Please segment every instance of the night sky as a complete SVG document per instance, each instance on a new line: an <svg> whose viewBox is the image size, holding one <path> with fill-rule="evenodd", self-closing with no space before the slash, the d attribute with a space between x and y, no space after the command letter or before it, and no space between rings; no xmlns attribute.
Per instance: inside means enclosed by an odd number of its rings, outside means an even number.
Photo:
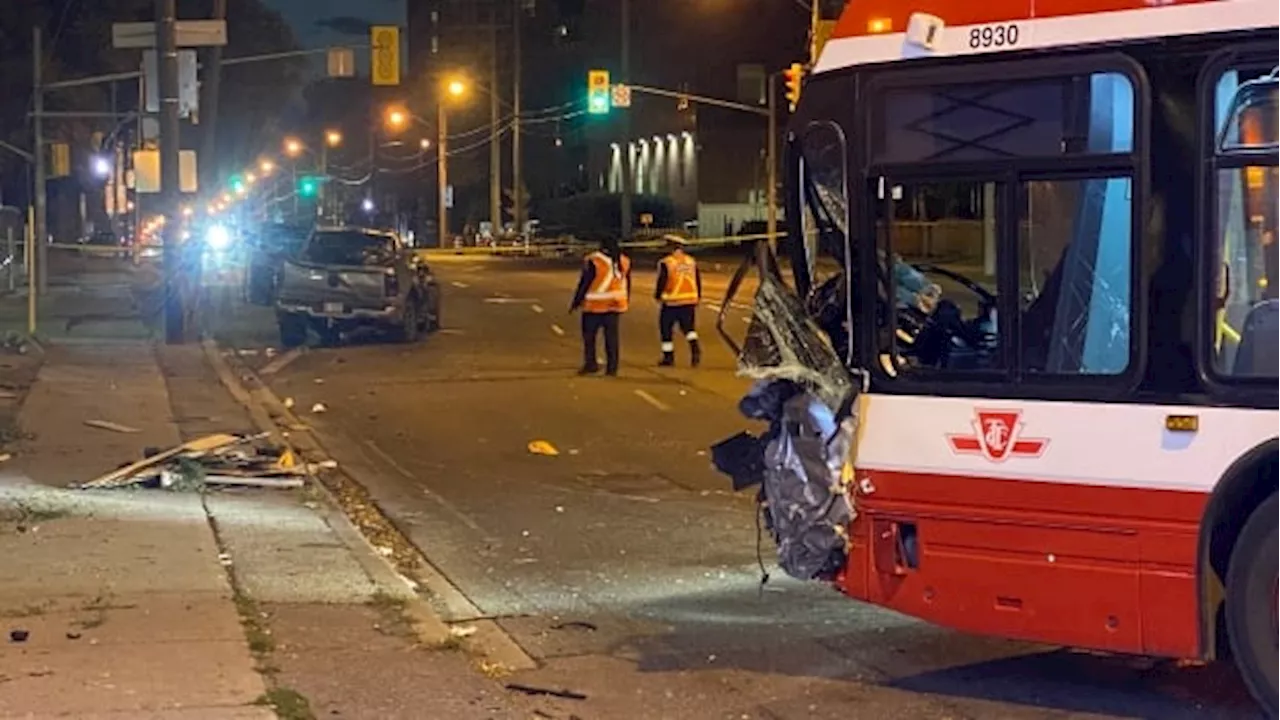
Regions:
<svg viewBox="0 0 1280 720"><path fill-rule="evenodd" d="M368 42L367 26L371 24L390 24L404 26L407 0L263 0L264 4L280 12L291 26L300 46L310 48ZM356 55L358 72L367 72L368 53L360 50ZM318 58L314 66L317 72L323 72L323 59Z"/></svg>

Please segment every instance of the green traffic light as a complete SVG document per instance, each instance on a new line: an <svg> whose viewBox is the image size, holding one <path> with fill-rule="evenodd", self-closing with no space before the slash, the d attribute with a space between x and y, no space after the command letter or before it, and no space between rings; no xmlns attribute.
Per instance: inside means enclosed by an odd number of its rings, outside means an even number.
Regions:
<svg viewBox="0 0 1280 720"><path fill-rule="evenodd" d="M299 180L298 194L303 197L311 197L316 195L318 190L318 184L315 178L307 177Z"/></svg>
<svg viewBox="0 0 1280 720"><path fill-rule="evenodd" d="M589 94L588 105L588 112L591 114L608 114L610 107L610 102L606 93L602 92L593 92Z"/></svg>

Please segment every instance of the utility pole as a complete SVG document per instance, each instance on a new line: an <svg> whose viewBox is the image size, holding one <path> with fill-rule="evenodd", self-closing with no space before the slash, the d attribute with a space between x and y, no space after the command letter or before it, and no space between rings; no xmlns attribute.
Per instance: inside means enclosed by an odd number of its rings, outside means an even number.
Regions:
<svg viewBox="0 0 1280 720"><path fill-rule="evenodd" d="M768 120L767 127L766 160L768 164L766 201L767 205L767 231L769 244L776 252L778 215L777 209L777 163L777 126L776 73L770 73L766 79L768 84L767 95ZM814 0L814 7L819 3Z"/></svg>
<svg viewBox="0 0 1280 720"><path fill-rule="evenodd" d="M45 144L43 121L44 107L42 34L40 28L33 29L32 47L33 51L33 119L34 195L33 252L28 254L33 263L28 277L36 282L29 282L29 315L34 316L34 298L36 294L44 294L47 290L48 275L46 266L47 254L47 188Z"/></svg>
<svg viewBox="0 0 1280 720"><path fill-rule="evenodd" d="M512 165L513 209L513 224L518 235L524 235L524 207L522 171L521 122L522 63L521 28L522 0L513 0L513 52L514 56L513 83Z"/></svg>
<svg viewBox="0 0 1280 720"><path fill-rule="evenodd" d="M328 132L324 131L326 135L322 138L319 159L319 168L320 182L317 192L317 204L316 213L321 223L328 223L327 207L328 203L328 167L329 141Z"/></svg>
<svg viewBox="0 0 1280 720"><path fill-rule="evenodd" d="M820 8L821 6L821 0L811 0L810 38L810 67L815 66L817 62L819 49L818 44L818 33L822 17Z"/></svg>
<svg viewBox="0 0 1280 720"><path fill-rule="evenodd" d="M498 77L498 46L497 9L495 5L490 31L491 46L489 87L490 107L490 215L492 226L492 237L496 239L502 231L501 192L501 150L499 142L499 130L498 126L500 115Z"/></svg>
<svg viewBox="0 0 1280 720"><path fill-rule="evenodd" d="M623 162L623 174L622 193L620 205L621 235L620 241L625 242L630 239L632 227L632 192L634 180L631 147L631 112L623 112L622 117L622 137L620 145ZM631 17L630 0L621 0L621 54L620 83L630 84L630 21Z"/></svg>
<svg viewBox="0 0 1280 720"><path fill-rule="evenodd" d="M205 161L200 165L203 171L202 186L211 189L216 183L218 165L213 161L217 157L216 136L219 106L220 80L223 51L223 46L215 45L208 49L208 67L204 77L205 96L203 101L202 126L203 139L201 157ZM225 20L227 9L227 0L213 0L212 20Z"/></svg>
<svg viewBox="0 0 1280 720"><path fill-rule="evenodd" d="M437 149L438 221L438 243L441 248L447 247L447 240L449 236L448 215L448 182L447 159L448 148L447 141L447 122L444 92L438 88Z"/></svg>
<svg viewBox="0 0 1280 720"><path fill-rule="evenodd" d="M179 251L181 216L179 206L181 197L180 178L179 98L176 35L176 0L156 0L156 46L158 53L158 76L160 95L160 132L159 136L161 181L160 196L165 222L162 228L165 283L165 302L164 313L165 339L167 344L181 344L185 338L183 304L181 275L182 270Z"/></svg>

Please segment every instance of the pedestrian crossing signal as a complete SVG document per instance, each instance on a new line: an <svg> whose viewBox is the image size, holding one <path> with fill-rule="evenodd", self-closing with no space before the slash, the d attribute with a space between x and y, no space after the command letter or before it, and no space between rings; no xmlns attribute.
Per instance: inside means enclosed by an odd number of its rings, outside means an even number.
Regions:
<svg viewBox="0 0 1280 720"><path fill-rule="evenodd" d="M610 93L610 76L608 70L590 70L588 74L588 90L587 109L589 114L607 114L611 108Z"/></svg>
<svg viewBox="0 0 1280 720"><path fill-rule="evenodd" d="M800 98L803 73L803 66L799 63L793 63L783 72L786 90L785 95L788 102L789 111L794 112Z"/></svg>

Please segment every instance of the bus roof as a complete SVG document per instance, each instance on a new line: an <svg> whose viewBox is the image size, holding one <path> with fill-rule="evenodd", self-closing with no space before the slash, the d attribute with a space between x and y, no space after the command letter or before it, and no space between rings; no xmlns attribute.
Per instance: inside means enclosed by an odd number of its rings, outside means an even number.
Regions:
<svg viewBox="0 0 1280 720"><path fill-rule="evenodd" d="M923 57L952 57L1013 51L1091 45L1130 40L1271 28L1280 26L1280 4L1275 0L907 0L850 0L838 21L814 68L814 73Z"/></svg>

